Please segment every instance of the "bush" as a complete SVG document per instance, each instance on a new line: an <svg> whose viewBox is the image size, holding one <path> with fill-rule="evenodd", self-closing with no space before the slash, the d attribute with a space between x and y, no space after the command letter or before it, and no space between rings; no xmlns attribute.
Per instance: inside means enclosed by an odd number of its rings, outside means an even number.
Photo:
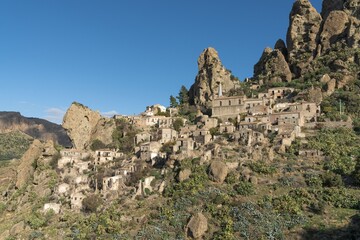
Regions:
<svg viewBox="0 0 360 240"><path fill-rule="evenodd" d="M272 174L276 172L276 168L275 166L271 166L266 163L263 161L259 162L251 162L249 166L251 170L257 173L264 174Z"/></svg>
<svg viewBox="0 0 360 240"><path fill-rule="evenodd" d="M249 182L240 182L240 183L234 186L234 190L239 194L245 196L253 195L255 192L253 185Z"/></svg>
<svg viewBox="0 0 360 240"><path fill-rule="evenodd" d="M321 187L323 184L322 179L319 175L315 174L314 174L308 173L310 174L304 174L305 182L308 185L306 186L313 187Z"/></svg>
<svg viewBox="0 0 360 240"><path fill-rule="evenodd" d="M325 187L336 187L343 186L343 182L342 177L338 174L336 174L332 172L326 172L326 173L322 175L322 180L324 188Z"/></svg>
<svg viewBox="0 0 360 240"><path fill-rule="evenodd" d="M83 206L83 210L86 212L96 212L98 208L103 202L103 201L100 196L93 194L95 195L91 195L83 199L83 203L82 201Z"/></svg>
<svg viewBox="0 0 360 240"><path fill-rule="evenodd" d="M59 152L56 152L52 157L50 162L49 164L52 168L53 169L55 170L57 167L58 162L61 157L61 156Z"/></svg>
<svg viewBox="0 0 360 240"><path fill-rule="evenodd" d="M95 139L92 143L90 147L92 151L96 151L97 150L106 148L106 145L101 141L97 139Z"/></svg>
<svg viewBox="0 0 360 240"><path fill-rule="evenodd" d="M182 119L180 118L176 118L173 123L173 127L175 130L179 132L182 127L183 127L184 123Z"/></svg>

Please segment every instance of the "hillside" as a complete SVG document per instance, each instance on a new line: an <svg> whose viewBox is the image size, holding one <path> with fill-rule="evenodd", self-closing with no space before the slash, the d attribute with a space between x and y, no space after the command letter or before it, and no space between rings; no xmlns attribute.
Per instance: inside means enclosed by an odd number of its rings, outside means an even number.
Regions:
<svg viewBox="0 0 360 240"><path fill-rule="evenodd" d="M35 139L39 139L44 141L51 140L60 145L65 146L71 146L71 142L64 129L59 125L48 121L43 119L35 118L28 118L23 116L17 112L0 112L0 133L7 133L16 131L20 131L30 136Z"/></svg>
<svg viewBox="0 0 360 240"><path fill-rule="evenodd" d="M21 132L20 132L14 131L16 132L4 133L0 133L0 161L3 160L8 160L16 158L17 159L21 158L21 157L26 151L30 145L33 139L29 136Z"/></svg>

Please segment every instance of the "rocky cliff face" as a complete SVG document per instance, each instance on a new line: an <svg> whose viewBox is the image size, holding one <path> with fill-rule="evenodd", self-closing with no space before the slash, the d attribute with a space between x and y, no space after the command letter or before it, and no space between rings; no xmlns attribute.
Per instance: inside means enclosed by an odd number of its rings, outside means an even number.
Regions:
<svg viewBox="0 0 360 240"><path fill-rule="evenodd" d="M17 112L0 112L0 133L8 133L12 132L19 131L23 132L32 137L39 140L46 141L50 140L56 143L67 147L71 146L71 142L68 136L62 126L56 124L42 119L34 118L28 118L23 116Z"/></svg>
<svg viewBox="0 0 360 240"><path fill-rule="evenodd" d="M292 7L287 35L286 44L281 40L276 43L275 50L266 48L258 63L254 67L254 80L262 84L277 82L287 82L293 79L302 79L303 82L319 82L323 75L327 74L332 78L331 87L335 86L339 89L357 77L360 65L358 60L360 55L358 48L360 44L360 0L324 0L321 14L318 13L308 0L297 0Z"/></svg>
<svg viewBox="0 0 360 240"><path fill-rule="evenodd" d="M62 125L66 130L73 144L76 149L87 149L91 146L92 141L96 139L101 141L105 144L110 144L112 141L112 134L115 128L115 124L114 120L102 117L99 113L94 111L83 105L78 103L73 103L67 111L64 117L63 123Z"/></svg>
<svg viewBox="0 0 360 240"><path fill-rule="evenodd" d="M221 82L223 93L225 94L231 90L239 87L239 81L231 76L231 72L223 66L216 50L210 47L203 51L198 59L198 70L199 70L194 83L189 90L190 102L198 106L204 107L206 108L210 107L211 101L218 93L219 85Z"/></svg>
<svg viewBox="0 0 360 240"><path fill-rule="evenodd" d="M276 49L274 50L270 48L266 48L263 53L258 63L254 67L254 76L261 77L261 81L269 82L273 83L274 82L289 82L292 78L292 74L290 70L289 66L281 49Z"/></svg>
<svg viewBox="0 0 360 240"><path fill-rule="evenodd" d="M287 43L289 63L293 73L297 77L303 74L304 70L311 62L313 58L316 53L317 43L317 37L321 26L322 18L321 16L311 4L308 0L297 0L294 4L290 14L290 25L288 29L287 36Z"/></svg>

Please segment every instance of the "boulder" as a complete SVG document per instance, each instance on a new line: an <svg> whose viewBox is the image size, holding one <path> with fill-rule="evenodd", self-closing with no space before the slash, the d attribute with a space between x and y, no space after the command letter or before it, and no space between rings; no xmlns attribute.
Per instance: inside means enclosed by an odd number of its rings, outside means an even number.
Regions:
<svg viewBox="0 0 360 240"><path fill-rule="evenodd" d="M332 79L328 81L326 85L326 91L325 95L328 96L329 96L335 91L336 85L336 80L334 79Z"/></svg>
<svg viewBox="0 0 360 240"><path fill-rule="evenodd" d="M218 161L211 162L209 174L210 179L214 181L219 183L223 183L228 173L228 168L226 164L222 162Z"/></svg>
<svg viewBox="0 0 360 240"><path fill-rule="evenodd" d="M209 47L202 52L198 59L198 73L196 77L195 82L191 87L189 91L189 97L190 103L194 104L200 107L207 108L211 108L211 102L214 97L218 95L219 86L221 82L222 91L225 96L231 89L235 89L240 86L240 82L236 79L231 77L231 72L225 68L222 64L217 52L214 48Z"/></svg>
<svg viewBox="0 0 360 240"><path fill-rule="evenodd" d="M53 210L55 214L59 214L61 209L61 204L53 203L45 203L43 209L44 212L47 212L52 210L52 212Z"/></svg>
<svg viewBox="0 0 360 240"><path fill-rule="evenodd" d="M10 231L10 235L14 235L13 236L17 235L21 233L25 230L25 225L24 221L21 221L17 223L11 227Z"/></svg>
<svg viewBox="0 0 360 240"><path fill-rule="evenodd" d="M324 74L320 79L320 82L323 83L328 83L331 79L329 75L328 74Z"/></svg>
<svg viewBox="0 0 360 240"><path fill-rule="evenodd" d="M188 179L189 179L189 178L191 174L191 170L189 169L185 169L181 170L178 174L177 179L179 182L182 182Z"/></svg>
<svg viewBox="0 0 360 240"><path fill-rule="evenodd" d="M193 215L187 225L187 233L188 237L195 239L199 239L200 238L205 234L208 229L208 223L206 217L201 213L197 213Z"/></svg>

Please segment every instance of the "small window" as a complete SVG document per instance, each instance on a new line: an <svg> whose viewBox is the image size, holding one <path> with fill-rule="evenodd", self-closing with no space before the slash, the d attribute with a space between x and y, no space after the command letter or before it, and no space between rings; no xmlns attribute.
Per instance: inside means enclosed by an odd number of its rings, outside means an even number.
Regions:
<svg viewBox="0 0 360 240"><path fill-rule="evenodd" d="M222 101L220 101L220 106L222 106Z"/></svg>
<svg viewBox="0 0 360 240"><path fill-rule="evenodd" d="M231 101L229 99L229 106L231 106Z"/></svg>

